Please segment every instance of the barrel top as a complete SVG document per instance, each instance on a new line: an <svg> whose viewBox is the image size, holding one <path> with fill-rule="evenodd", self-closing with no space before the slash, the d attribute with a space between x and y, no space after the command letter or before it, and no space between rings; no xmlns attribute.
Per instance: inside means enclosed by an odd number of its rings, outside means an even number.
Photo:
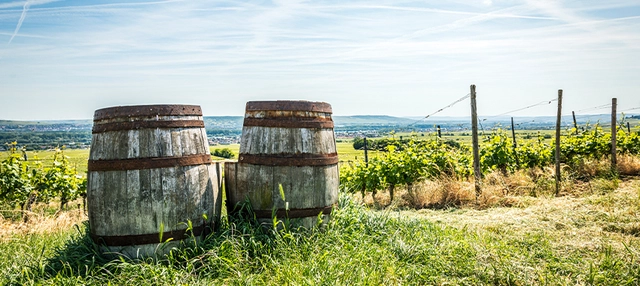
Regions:
<svg viewBox="0 0 640 286"><path fill-rule="evenodd" d="M202 116L202 111L200 106L196 105L135 105L133 106L122 106L110 107L96 110L94 114L94 120L98 120L125 117L152 116Z"/></svg>
<svg viewBox="0 0 640 286"><path fill-rule="evenodd" d="M282 100L280 101L251 101L247 102L246 107L246 111L304 111L317 112L332 113L332 109L330 104L323 102L301 101L296 101Z"/></svg>

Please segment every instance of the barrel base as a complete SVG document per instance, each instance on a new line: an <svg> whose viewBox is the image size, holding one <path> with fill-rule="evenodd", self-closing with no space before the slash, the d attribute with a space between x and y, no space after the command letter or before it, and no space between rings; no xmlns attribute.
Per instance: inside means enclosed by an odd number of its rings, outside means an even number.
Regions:
<svg viewBox="0 0 640 286"><path fill-rule="evenodd" d="M100 245L100 250L104 255L114 257L122 257L129 260L140 260L150 258L155 260L164 258L173 250L178 250L194 243L194 239L196 244L200 243L202 239L199 237L190 238L178 241L172 241L156 244L137 245L127 246L108 246Z"/></svg>
<svg viewBox="0 0 640 286"><path fill-rule="evenodd" d="M288 222L289 224L288 228L291 229L304 228L308 230L317 229L324 229L328 224L330 220L331 215L322 215L319 222L318 217L291 218ZM261 225L270 229L273 228L273 219L260 218L258 221ZM277 229L282 229L285 223L285 219L278 218L277 223Z"/></svg>
<svg viewBox="0 0 640 286"><path fill-rule="evenodd" d="M233 210L236 205L249 202L256 216L261 223L272 227L273 222L272 215L272 208L277 208L277 217L281 221L288 216L291 227L296 228L301 226L310 229L317 226L318 214L322 213L322 227L326 225L330 219L331 209L336 206L338 195L338 172L337 165L296 167L292 166L264 166L233 162L225 162L224 167L225 187L228 207ZM283 211L287 204L291 211ZM281 187L284 194L284 201L280 191Z"/></svg>

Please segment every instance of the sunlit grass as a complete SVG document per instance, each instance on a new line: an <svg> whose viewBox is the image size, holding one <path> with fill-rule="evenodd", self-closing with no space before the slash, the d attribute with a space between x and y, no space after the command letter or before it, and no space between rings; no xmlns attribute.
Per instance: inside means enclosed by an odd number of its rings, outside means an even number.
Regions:
<svg viewBox="0 0 640 286"><path fill-rule="evenodd" d="M87 164L89 156L89 149L66 149L62 152L68 159L72 167L77 168L78 174L85 174L87 171ZM56 150L41 150L37 151L26 151L28 161L34 164L37 162L41 162L45 167L50 166L53 164L54 155L56 154ZM0 153L0 160L4 160L6 158L10 155L10 151L4 151Z"/></svg>
<svg viewBox="0 0 640 286"><path fill-rule="evenodd" d="M240 144L229 144L227 145L219 145L211 146L209 147L210 151L210 153L214 152L214 150L219 149L223 149L227 148L230 149L235 156L230 160L237 160L239 152ZM230 159L219 157L213 156L212 158L219 161L224 160L228 160Z"/></svg>
<svg viewBox="0 0 640 286"><path fill-rule="evenodd" d="M53 227L47 232L14 233L0 242L0 284L19 285L41 284L48 285L70 284L117 285L217 284L288 285L314 284L325 285L425 285L442 284L467 285L490 284L513 285L576 284L635 285L640 283L640 240L634 231L637 224L640 187L637 183L627 183L622 188L604 195L596 194L582 198L560 197L532 198L526 206L513 208L497 207L485 209L470 208L414 211L372 211L345 196L341 197L339 207L326 229L308 231L276 230L259 226L248 212L230 217L220 230L198 243L191 243L160 260L129 261L101 255L87 235L83 217L74 218L79 227ZM69 220L61 217L55 220Z"/></svg>

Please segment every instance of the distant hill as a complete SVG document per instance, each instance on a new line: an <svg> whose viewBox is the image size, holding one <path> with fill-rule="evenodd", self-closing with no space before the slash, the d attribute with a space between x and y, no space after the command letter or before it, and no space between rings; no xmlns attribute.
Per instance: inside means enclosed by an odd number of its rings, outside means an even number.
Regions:
<svg viewBox="0 0 640 286"><path fill-rule="evenodd" d="M386 127L393 128L431 128L435 125L452 126L459 128L468 128L470 121L470 117L440 117L436 116L425 119L421 117L398 117L383 115L353 115L349 116L333 116L333 120L337 129L348 129L354 127L382 128ZM23 121L0 120L0 132L9 131L91 131L92 125L92 119L84 119L82 120L57 120ZM207 131L232 131L239 132L242 128L244 116L203 116ZM515 117L513 121L521 126L527 126L531 128L550 127L555 125L556 116L539 116L537 117ZM596 114L594 115L579 115L575 117L579 125L589 123L594 124L598 122L606 126L610 120L610 114ZM479 122L486 127L498 125L510 126L510 116L488 117L479 116ZM572 115L566 115L562 118L563 126L573 124ZM630 114L626 118L635 119L640 119L640 115Z"/></svg>
<svg viewBox="0 0 640 286"><path fill-rule="evenodd" d="M0 120L0 126L19 126L17 125L26 126L34 126L38 125L42 126L59 125L68 125L72 126L85 125L92 125L92 120L86 119L80 120L44 120L24 121L4 120Z"/></svg>
<svg viewBox="0 0 640 286"><path fill-rule="evenodd" d="M204 116L203 119L207 131L214 130L241 130L243 122L244 116Z"/></svg>
<svg viewBox="0 0 640 286"><path fill-rule="evenodd" d="M0 120L0 131L63 131L76 130L80 131L85 130L91 130L92 124L92 120L53 120L31 121L22 121Z"/></svg>
<svg viewBox="0 0 640 286"><path fill-rule="evenodd" d="M332 118L336 126L363 125L387 125L410 124L416 121L408 118L397 117L382 115L355 115L353 116L333 116ZM243 123L244 117L242 116L205 116L204 119L207 129L220 128L226 129L229 128L241 128Z"/></svg>
<svg viewBox="0 0 640 286"><path fill-rule="evenodd" d="M416 121L409 118L388 116L386 115L354 115L352 116L333 116L332 118L336 126L355 125L395 125L410 124Z"/></svg>
<svg viewBox="0 0 640 286"><path fill-rule="evenodd" d="M5 143L16 141L30 149L48 149L64 145L68 148L88 148L92 137L91 131L93 123L91 119L81 120L44 120L22 121L0 120L0 152L5 148ZM437 125L444 132L467 131L471 129L470 117L440 117L436 116L427 118L421 117L398 117L383 115L354 115L350 116L333 116L335 135L348 138L358 136L376 137L391 131L400 132L430 132L435 130ZM244 120L244 116L203 116L207 134L214 143L225 144L234 143L239 141ZM539 130L555 128L555 116L541 116L539 117L515 117L514 122L518 130ZM496 128L511 129L511 116L487 117L480 116L479 121L481 130L491 130ZM578 115L576 119L579 126L599 123L605 127L610 126L610 114L599 114L597 115ZM562 128L573 128L573 120L572 115L562 117ZM639 124L640 115L627 114L628 121L633 127Z"/></svg>

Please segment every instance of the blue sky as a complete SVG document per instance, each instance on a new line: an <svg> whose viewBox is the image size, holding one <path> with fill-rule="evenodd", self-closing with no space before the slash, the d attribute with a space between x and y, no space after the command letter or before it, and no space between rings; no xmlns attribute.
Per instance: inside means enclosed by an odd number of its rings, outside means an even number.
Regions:
<svg viewBox="0 0 640 286"><path fill-rule="evenodd" d="M618 97L619 111L640 106L640 1L622 0L598 1L511 0L393 1L378 0L356 1L98 1L0 1L0 119L90 119L96 109L119 105L154 104L199 104L206 115L243 115L246 101L293 99L323 101L332 104L335 115L380 114L399 116L425 116L469 93L469 84L477 84L479 114L487 117L555 98L558 89L564 89L564 114L610 103L612 97ZM552 104L520 111L512 115L555 115L556 107ZM470 114L468 100L437 115L464 116Z"/></svg>

